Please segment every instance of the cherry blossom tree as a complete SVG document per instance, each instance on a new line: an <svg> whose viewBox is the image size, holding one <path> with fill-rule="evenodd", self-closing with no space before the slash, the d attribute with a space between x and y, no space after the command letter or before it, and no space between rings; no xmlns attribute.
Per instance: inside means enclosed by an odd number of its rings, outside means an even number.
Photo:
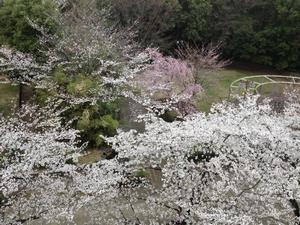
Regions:
<svg viewBox="0 0 300 225"><path fill-rule="evenodd" d="M100 82L102 87L102 92L99 91L97 97L108 98L113 96L122 95L121 90L130 78L136 73L142 70L145 59L142 57L142 52L137 43L132 41L134 33L129 30L118 30L108 26L106 20L107 13L105 10L101 11L97 10L95 6L95 1L87 2L74 2L68 10L62 12L54 19L60 28L58 33L53 35L44 28L40 26L33 20L29 20L29 23L42 34L40 41L45 50L41 50L47 57L47 63L52 62L52 70L60 69L70 77L73 77L82 74Z"/></svg>
<svg viewBox="0 0 300 225"><path fill-rule="evenodd" d="M272 107L267 103L257 106L257 98L253 97L241 102L237 105L223 104L216 106L210 115L197 114L188 118L183 122L168 123L156 118L151 118L146 127L146 132L138 134L133 131L128 133L122 133L111 141L119 153L118 158L130 159L127 166L132 171L142 168L151 168L161 171L162 187L154 188L150 182L147 195L136 194L136 201L142 199L147 203L148 209L139 219L146 218L150 215L154 215L152 224L158 224L162 221L169 221L170 224L299 224L300 220L299 213L300 188L299 179L300 154L299 129L299 103L289 103L283 115L272 112ZM133 203L134 196L131 192L130 197Z"/></svg>
<svg viewBox="0 0 300 225"><path fill-rule="evenodd" d="M51 109L38 113L38 109L29 108L24 115L31 113L38 114L40 119L26 120L26 116L7 119L1 119L1 140L0 144L1 156L0 184L1 202L1 223L8 224L30 223L35 220L42 221L46 224L55 221L60 224L63 218L74 224L81 224L75 221L79 211L87 208L89 215L86 224L234 224L299 224L299 208L300 192L299 183L300 143L299 122L300 104L295 101L287 101L284 112L278 113L272 110L269 99L260 100L256 97L250 97L235 104L225 102L216 106L210 115L196 114L186 117L184 121L168 123L152 115L143 116L146 123L146 131L142 133L120 131L118 135L107 140L118 154L115 159L101 161L88 165L80 165L77 160L84 146L79 146L76 140L77 132L61 125L59 114L51 113Z"/></svg>
<svg viewBox="0 0 300 225"><path fill-rule="evenodd" d="M9 78L16 82L31 82L33 79L38 80L42 79L44 74L48 73L51 67L49 64L49 66L39 65L36 61L32 55L23 53L7 47L1 47L0 50L0 68L1 72L2 72L9 76Z"/></svg>
<svg viewBox="0 0 300 225"><path fill-rule="evenodd" d="M215 45L211 43L207 45L202 45L201 47L197 46L194 46L194 47L189 44L183 43L179 43L177 49L176 48L176 53L179 58L187 60L193 64L198 70L201 69L205 69L214 70L223 68L231 63L231 61L222 59L221 48L222 47L222 43Z"/></svg>
<svg viewBox="0 0 300 225"><path fill-rule="evenodd" d="M57 89L52 80L46 79L57 70L62 70L68 77L75 77L79 74L82 74L101 83L102 91L99 91L95 98L109 99L122 94L122 89L127 85L127 81L136 73L144 69L145 59L144 55L138 44L132 41L134 32L129 30L118 30L108 26L106 20L107 12L97 10L95 6L95 1L86 2L74 2L68 10L64 11L60 11L60 7L67 3L64 1L54 1L57 5L57 11L61 12L54 15L50 15L52 20L56 22L58 26L58 32L54 34L49 31L32 18L27 18L27 22L40 34L40 51L38 60L35 56L28 54L24 54L4 46L0 47L0 71L8 75L12 80L20 83L31 84L49 89ZM66 98L74 98L74 96L65 96L65 93L59 93Z"/></svg>
<svg viewBox="0 0 300 225"><path fill-rule="evenodd" d="M110 194L106 196L113 196L119 180L121 176L118 173L118 164L114 161L100 162L91 166L80 166L77 159L85 147L78 144L78 131L62 126L60 120L55 111L50 107L41 111L40 109L26 106L20 113L18 117L12 117L8 119L1 118L0 123L0 140L1 138L0 150L0 224L22 224L42 218L50 221L54 221L60 217L64 217L68 220L72 220L76 210L97 196L103 196L107 192ZM27 119L32 113L36 116L34 119Z"/></svg>
<svg viewBox="0 0 300 225"><path fill-rule="evenodd" d="M194 103L195 97L205 93L204 80L207 80L211 76L211 72L222 68L230 64L230 60L223 60L221 56L221 44L215 46L211 44L206 46L198 47L193 47L187 44L179 43L176 52L177 58L169 56L165 56L156 49L150 48L146 49L146 54L148 54L150 64L143 73L138 74L135 79L137 87L141 89L142 94L150 99L149 103L152 104L152 108L159 108L162 113L166 110L161 110L170 108L178 112L182 117L192 113L195 113L197 110Z"/></svg>

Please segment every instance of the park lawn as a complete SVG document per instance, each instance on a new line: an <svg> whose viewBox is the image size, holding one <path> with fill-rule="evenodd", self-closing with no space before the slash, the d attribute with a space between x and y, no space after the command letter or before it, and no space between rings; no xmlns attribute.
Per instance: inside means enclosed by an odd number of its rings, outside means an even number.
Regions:
<svg viewBox="0 0 300 225"><path fill-rule="evenodd" d="M204 93L196 99L196 106L198 110L208 113L210 110L212 105L214 104L222 101L228 99L229 95L229 91L231 83L238 79L248 76L255 75L255 73L253 72L241 70L227 69L223 69L218 71L210 73L209 77L204 85Z"/></svg>
<svg viewBox="0 0 300 225"><path fill-rule="evenodd" d="M253 76L265 74L273 74L265 71L257 70L258 71L249 69L223 69L215 72L211 72L206 78L206 82L202 85L205 91L196 99L196 105L197 109L201 111L206 113L210 112L211 106L216 103L218 103L229 98L230 85L235 81L241 78L249 76ZM279 92L288 88L295 90L300 90L299 86L291 85L280 85L276 86L276 90L272 85L267 85L263 87L262 92L268 94L275 91ZM259 78L255 77L249 80L260 82L264 82L269 81L265 78ZM276 78L275 80L281 81L286 81L288 78ZM290 74L295 76L299 76L299 74Z"/></svg>
<svg viewBox="0 0 300 225"><path fill-rule="evenodd" d="M8 84L1 84L0 82L0 114L7 115L9 115L17 105L18 101L18 97L19 87L14 85Z"/></svg>

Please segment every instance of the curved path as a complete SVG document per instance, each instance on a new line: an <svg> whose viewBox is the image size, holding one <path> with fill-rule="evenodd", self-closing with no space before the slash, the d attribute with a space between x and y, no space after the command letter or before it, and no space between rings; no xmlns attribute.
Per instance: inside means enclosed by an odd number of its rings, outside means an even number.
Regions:
<svg viewBox="0 0 300 225"><path fill-rule="evenodd" d="M260 88L265 85L273 84L298 85L300 86L300 77L289 76L275 75L257 75L253 76L249 76L241 78L233 82L230 87L230 96L244 94L248 93L259 94L260 92Z"/></svg>

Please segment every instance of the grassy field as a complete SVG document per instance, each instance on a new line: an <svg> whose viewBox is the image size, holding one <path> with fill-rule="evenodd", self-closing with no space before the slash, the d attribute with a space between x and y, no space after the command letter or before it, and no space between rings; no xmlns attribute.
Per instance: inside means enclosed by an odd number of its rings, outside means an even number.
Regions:
<svg viewBox="0 0 300 225"><path fill-rule="evenodd" d="M219 102L228 98L229 96L229 89L232 82L240 78L253 75L258 73L253 72L238 70L228 69L225 69L209 74L209 78L207 78L203 85L205 90L205 92L202 96L197 99L197 108L201 111L205 112L209 112L212 105L213 104Z"/></svg>
<svg viewBox="0 0 300 225"><path fill-rule="evenodd" d="M238 79L248 76L260 75L267 74L276 74L276 72L269 72L261 70L233 69L223 69L218 71L210 73L205 76L207 76L205 80L202 85L204 87L205 93L197 99L196 105L199 110L203 112L209 112L212 105L215 103L221 102L223 100L228 99L230 92L230 87L231 83ZM263 91L267 93L271 91L268 90L273 87L266 86ZM282 90L286 87L281 87ZM258 82L262 80L257 80ZM258 79L262 78L257 78Z"/></svg>

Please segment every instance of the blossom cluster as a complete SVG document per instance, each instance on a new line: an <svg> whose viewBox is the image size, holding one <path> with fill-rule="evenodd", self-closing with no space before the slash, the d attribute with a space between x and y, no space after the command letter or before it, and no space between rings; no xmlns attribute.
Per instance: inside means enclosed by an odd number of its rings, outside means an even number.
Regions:
<svg viewBox="0 0 300 225"><path fill-rule="evenodd" d="M24 83L36 82L44 78L46 74L51 71L51 64L46 64L42 65L36 62L35 58L32 55L23 53L13 49L3 46L5 47L0 47L0 71L5 74L8 75L11 80Z"/></svg>
<svg viewBox="0 0 300 225"><path fill-rule="evenodd" d="M84 224L200 224L291 224L299 222L297 207L300 199L299 184L300 150L300 108L299 103L292 101L288 103L283 113L279 114L273 111L266 98L263 103L257 104L257 97L251 97L234 104L225 102L216 106L209 115L197 114L186 117L184 121L168 123L151 114L144 117L146 124L146 132L138 133L134 130L127 132L119 131L119 135L106 139L118 154L114 159L98 161L89 165L79 165L77 159L81 150L76 141L77 131L61 126L57 117L50 116L38 122L15 118L7 120L1 119L0 142L1 157L0 172L1 222L7 224L15 224L37 220L46 224L55 221L62 223L66 219L76 224L82 224L76 219L83 209L88 216Z"/></svg>
<svg viewBox="0 0 300 225"><path fill-rule="evenodd" d="M299 176L300 172L300 133L298 128L300 123L299 103L290 103L283 114L273 113L268 101L258 106L256 96L240 102L239 106L225 103L216 106L211 115L196 114L181 122L167 123L160 119L153 117L146 126L146 132L138 134L134 131L127 133L121 133L116 137L111 139L113 146L119 153L118 157L129 160L127 166L130 170L145 169L150 168L161 171L161 187L157 189L154 184L149 184L149 195L141 197L140 193L130 195L132 200L136 197L136 201L142 197L147 203L147 211L140 210L140 219L154 214L153 221L157 223L161 220L166 221L172 221L176 224L289 224L299 222L298 207L300 196Z"/></svg>

